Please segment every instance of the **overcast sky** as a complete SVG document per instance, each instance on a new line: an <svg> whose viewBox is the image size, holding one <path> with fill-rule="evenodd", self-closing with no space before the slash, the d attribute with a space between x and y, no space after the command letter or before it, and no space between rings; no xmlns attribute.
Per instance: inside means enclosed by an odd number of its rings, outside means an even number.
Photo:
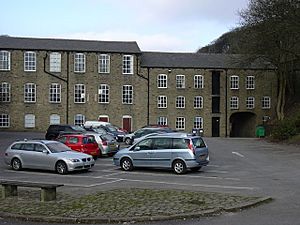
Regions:
<svg viewBox="0 0 300 225"><path fill-rule="evenodd" d="M237 26L239 22L239 18L238 11L247 7L248 0L0 0L1 12L0 34L21 37L40 37L61 38L116 41L137 41L142 51L161 51L184 52L194 52L208 44L226 32Z"/></svg>

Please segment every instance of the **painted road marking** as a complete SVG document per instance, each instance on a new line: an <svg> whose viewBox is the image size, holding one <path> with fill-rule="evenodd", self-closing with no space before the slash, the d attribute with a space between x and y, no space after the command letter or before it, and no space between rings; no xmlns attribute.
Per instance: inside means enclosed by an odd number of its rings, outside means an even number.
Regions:
<svg viewBox="0 0 300 225"><path fill-rule="evenodd" d="M243 158L245 157L245 156L237 152L232 152L232 154L234 154Z"/></svg>

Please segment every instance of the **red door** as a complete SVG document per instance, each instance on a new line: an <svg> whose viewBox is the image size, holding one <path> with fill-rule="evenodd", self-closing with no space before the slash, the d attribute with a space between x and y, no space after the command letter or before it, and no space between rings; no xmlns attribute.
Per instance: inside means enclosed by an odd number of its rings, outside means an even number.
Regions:
<svg viewBox="0 0 300 225"><path fill-rule="evenodd" d="M131 118L127 117L123 117L123 129L127 130L127 132L131 132L132 131L131 128Z"/></svg>
<svg viewBox="0 0 300 225"><path fill-rule="evenodd" d="M105 122L109 122L108 119L108 117L103 117L99 116L98 119L98 121Z"/></svg>

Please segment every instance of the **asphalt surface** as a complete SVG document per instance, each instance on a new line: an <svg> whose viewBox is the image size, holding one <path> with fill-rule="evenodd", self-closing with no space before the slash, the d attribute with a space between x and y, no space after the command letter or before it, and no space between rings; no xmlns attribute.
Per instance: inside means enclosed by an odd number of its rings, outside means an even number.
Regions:
<svg viewBox="0 0 300 225"><path fill-rule="evenodd" d="M95 167L90 173L73 174L65 176L60 176L50 172L30 171L13 172L0 161L0 178L18 179L49 182L55 180L55 182L63 182L65 186L57 191L70 192L81 195L102 190L110 190L118 188L139 188L168 189L212 192L234 194L240 194L246 196L271 196L275 201L253 208L236 212L224 213L218 216L155 222L135 223L136 224L181 224L185 225L202 224L228 224L232 225L236 224L293 225L300 224L300 162L300 147L281 145L269 143L262 139L204 138L209 145L211 161L210 165L195 173L189 173L182 176L178 176L167 170L146 170L138 169L131 172L124 172L112 165L111 158L99 159ZM22 138L43 137L42 133L20 133L0 132L0 140L1 146L0 157L5 149L15 138L24 139ZM21 224L17 221L0 219L0 224ZM22 221L22 224L37 224L35 223Z"/></svg>

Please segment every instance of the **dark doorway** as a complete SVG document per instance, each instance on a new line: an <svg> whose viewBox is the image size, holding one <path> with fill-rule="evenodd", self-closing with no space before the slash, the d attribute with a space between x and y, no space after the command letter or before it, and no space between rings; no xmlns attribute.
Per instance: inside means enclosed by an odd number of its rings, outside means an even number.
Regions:
<svg viewBox="0 0 300 225"><path fill-rule="evenodd" d="M220 135L220 117L212 117L212 137L219 137Z"/></svg>
<svg viewBox="0 0 300 225"><path fill-rule="evenodd" d="M231 127L230 132L230 137L255 137L256 116L254 113L248 112L239 112L231 115L230 120Z"/></svg>

